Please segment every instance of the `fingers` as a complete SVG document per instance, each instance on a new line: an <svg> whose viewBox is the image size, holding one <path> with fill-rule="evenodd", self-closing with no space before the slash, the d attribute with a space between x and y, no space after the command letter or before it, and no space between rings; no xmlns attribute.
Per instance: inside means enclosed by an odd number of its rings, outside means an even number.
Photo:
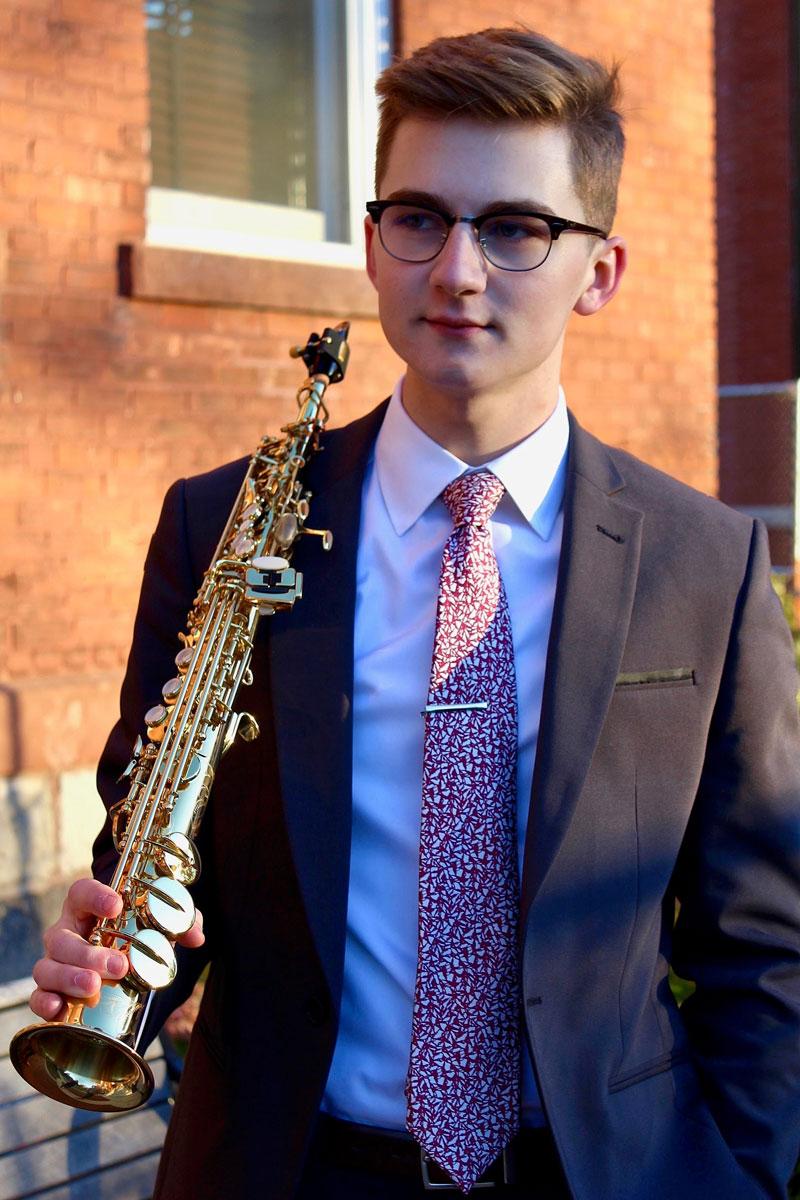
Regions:
<svg viewBox="0 0 800 1200"><path fill-rule="evenodd" d="M83 936L88 933L98 918L118 915L122 908L122 899L116 891L96 880L88 878L82 878L73 883L68 892L63 905L61 921L55 924L65 924Z"/></svg>
<svg viewBox="0 0 800 1200"><path fill-rule="evenodd" d="M72 930L55 926L48 931L48 954L36 963L33 970L34 980L38 986L30 1005L38 1015L47 1015L46 1019L53 1019L52 1015L67 998L92 1003L105 979L121 979L128 971L127 957L118 951L91 945Z"/></svg>
<svg viewBox="0 0 800 1200"><path fill-rule="evenodd" d="M46 1020L59 1019L65 1015L67 1001L74 1000L93 1008L98 1002L101 985L106 980L121 980L129 970L127 956L118 950L92 944L86 939L100 917L117 915L122 909L122 900L117 892L93 879L81 879L72 885L65 899L60 919L44 933L45 955L34 966L33 977L37 986L30 999L29 1006L36 1015ZM189 948L199 947L204 941L202 913L197 912L193 927L178 939L180 944Z"/></svg>
<svg viewBox="0 0 800 1200"><path fill-rule="evenodd" d="M45 956L34 965L33 976L37 987L29 1001L30 1008L38 1016L51 1020L63 1016L66 1000L79 1000L91 1006L96 1005L103 979L120 979L127 973L128 965L126 955L102 946L91 945L86 939L99 917L118 914L122 907L122 900L114 890L93 879L81 879L71 886L64 902L60 919L46 930L44 936Z"/></svg>
<svg viewBox="0 0 800 1200"><path fill-rule="evenodd" d="M61 995L49 993L38 988L30 995L29 1006L33 1014L47 1021L57 1020L63 1017L66 1011L66 1003Z"/></svg>
<svg viewBox="0 0 800 1200"><path fill-rule="evenodd" d="M121 979L128 969L127 957L118 950L91 944L77 934L66 928L53 927L48 931L47 956L39 961L34 969L34 978L38 985L53 991L63 991L69 995L90 994L98 989L102 978ZM79 981L71 979L70 971L74 977L76 970L83 973L83 978ZM59 986L62 980L67 983L66 989ZM78 991L73 991L70 987L77 987Z"/></svg>
<svg viewBox="0 0 800 1200"><path fill-rule="evenodd" d="M83 997L72 996L68 998L61 994L48 991L41 988L36 988L29 998L29 1007L34 1014L48 1021L63 1019L66 1015L68 1002L79 1002L87 1007L92 1008L96 1006L100 998L99 990L90 995Z"/></svg>
<svg viewBox="0 0 800 1200"><path fill-rule="evenodd" d="M193 949L197 948L203 944L205 940L205 936L203 932L203 917L201 912L197 910L194 924L191 929L177 939L178 943L187 948Z"/></svg>

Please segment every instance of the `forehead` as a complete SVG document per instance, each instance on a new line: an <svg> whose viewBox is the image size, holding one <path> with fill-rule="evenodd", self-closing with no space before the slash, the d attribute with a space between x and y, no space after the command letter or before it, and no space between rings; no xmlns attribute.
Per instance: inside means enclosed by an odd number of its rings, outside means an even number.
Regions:
<svg viewBox="0 0 800 1200"><path fill-rule="evenodd" d="M472 213L499 200L523 200L548 207L560 215L576 218L580 205L573 184L570 139L565 127L517 120L488 123L465 118L441 119L405 118L397 128L380 189L381 198L391 198L394 192L416 190L442 197L455 212Z"/></svg>

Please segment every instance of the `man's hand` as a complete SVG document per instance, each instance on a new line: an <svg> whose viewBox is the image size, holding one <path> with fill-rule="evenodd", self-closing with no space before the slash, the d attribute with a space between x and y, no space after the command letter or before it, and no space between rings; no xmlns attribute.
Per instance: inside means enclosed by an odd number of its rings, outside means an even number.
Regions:
<svg viewBox="0 0 800 1200"><path fill-rule="evenodd" d="M99 918L117 916L122 910L122 899L113 889L93 879L83 878L73 884L66 896L60 918L46 930L43 939L46 954L34 965L33 976L37 986L28 1003L34 1014L48 1021L62 1017L67 1000L80 1000L92 1008L98 1001L102 981L123 979L128 970L128 959L121 951L91 945L87 939ZM177 939L180 944L193 949L203 944L202 915L198 912L192 929Z"/></svg>

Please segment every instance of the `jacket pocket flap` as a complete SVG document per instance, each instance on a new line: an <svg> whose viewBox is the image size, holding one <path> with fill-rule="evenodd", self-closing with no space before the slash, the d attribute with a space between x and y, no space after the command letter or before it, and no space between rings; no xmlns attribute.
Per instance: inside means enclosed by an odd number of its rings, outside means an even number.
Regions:
<svg viewBox="0 0 800 1200"><path fill-rule="evenodd" d="M616 1076L609 1082L609 1092L614 1093L633 1085L672 1068L676 1064L685 1061L689 1058L689 1051L685 1048L679 1048L645 1062L632 1070Z"/></svg>

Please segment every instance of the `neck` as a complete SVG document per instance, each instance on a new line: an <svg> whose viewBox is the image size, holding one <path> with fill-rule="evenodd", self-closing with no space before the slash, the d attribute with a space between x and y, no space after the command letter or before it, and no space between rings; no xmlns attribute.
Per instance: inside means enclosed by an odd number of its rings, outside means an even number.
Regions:
<svg viewBox="0 0 800 1200"><path fill-rule="evenodd" d="M478 466L492 460L530 435L552 415L558 400L558 377L548 380L546 387L540 381L533 395L528 385L521 380L518 387L497 392L476 394L430 388L409 370L403 383L402 402L407 413L419 428L445 449L471 466Z"/></svg>

